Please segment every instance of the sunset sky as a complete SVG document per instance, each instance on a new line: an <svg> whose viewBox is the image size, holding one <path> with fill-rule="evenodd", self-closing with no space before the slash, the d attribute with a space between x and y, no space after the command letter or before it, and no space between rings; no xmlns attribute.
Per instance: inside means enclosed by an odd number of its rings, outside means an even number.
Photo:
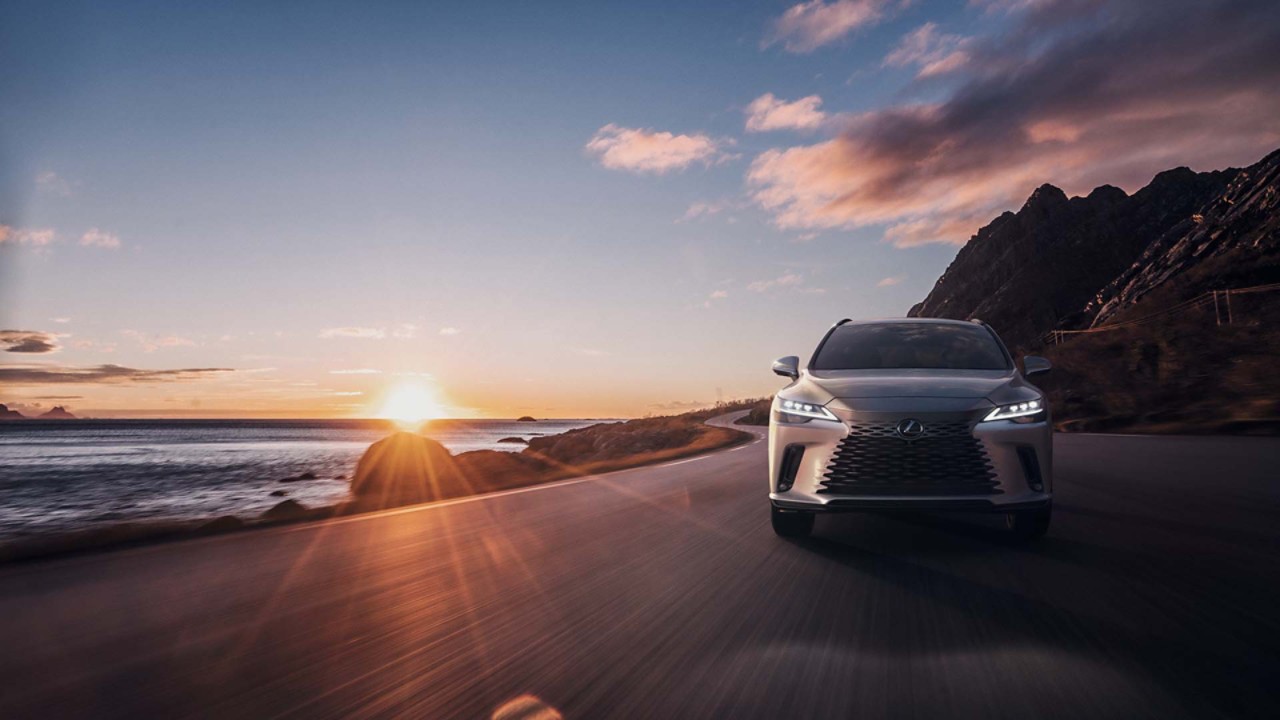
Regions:
<svg viewBox="0 0 1280 720"><path fill-rule="evenodd" d="M778 355L809 353L825 328L841 317L898 316L923 297L969 235L1047 181L1077 195L1106 182L1133 192L1159 171L1179 165L1205 170L1252 163L1280 144L1280 2L1266 1L814 0L810 2L640 3L132 3L6 2L0 6L0 373L0 401L30 414L57 404L93 416L369 416L404 382L426 387L452 416L634 417L775 391L769 364Z"/></svg>

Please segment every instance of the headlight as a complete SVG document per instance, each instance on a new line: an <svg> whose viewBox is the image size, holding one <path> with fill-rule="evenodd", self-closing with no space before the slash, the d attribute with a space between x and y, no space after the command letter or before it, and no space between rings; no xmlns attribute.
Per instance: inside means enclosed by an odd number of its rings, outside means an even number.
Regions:
<svg viewBox="0 0 1280 720"><path fill-rule="evenodd" d="M1022 418L1021 422L1030 422L1040 419L1045 410L1043 398L1028 401L1003 405L996 407L984 418L982 422L997 420L1014 420Z"/></svg>
<svg viewBox="0 0 1280 720"><path fill-rule="evenodd" d="M822 405L778 398L776 405L776 416L779 421L790 423L804 423L814 419L833 421L840 421L837 417Z"/></svg>

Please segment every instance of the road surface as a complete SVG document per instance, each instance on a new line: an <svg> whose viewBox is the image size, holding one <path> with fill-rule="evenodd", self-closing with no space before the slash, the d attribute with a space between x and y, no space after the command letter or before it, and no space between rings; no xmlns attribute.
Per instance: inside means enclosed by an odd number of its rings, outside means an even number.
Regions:
<svg viewBox="0 0 1280 720"><path fill-rule="evenodd" d="M763 442L680 462L489 496L352 518L0 568L0 717L491 717L640 717L1140 717L1278 716L1280 702L1280 443L1273 439L1058 435L1055 521L1046 540L1028 549L1007 545L994 522L850 515L820 518L813 540L785 541L772 536L766 507Z"/></svg>

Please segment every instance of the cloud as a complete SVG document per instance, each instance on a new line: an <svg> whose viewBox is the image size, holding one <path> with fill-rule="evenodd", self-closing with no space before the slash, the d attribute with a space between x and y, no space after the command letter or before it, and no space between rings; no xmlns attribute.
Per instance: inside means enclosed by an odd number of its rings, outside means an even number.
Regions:
<svg viewBox="0 0 1280 720"><path fill-rule="evenodd" d="M904 275L885 277L876 283L876 288L882 288L894 286L900 284L905 279Z"/></svg>
<svg viewBox="0 0 1280 720"><path fill-rule="evenodd" d="M319 337L323 339L342 338L375 339L384 339L387 335L386 330L382 328L368 327L338 327L321 330Z"/></svg>
<svg viewBox="0 0 1280 720"><path fill-rule="evenodd" d="M161 348L178 347L188 347L197 345L194 341L188 338L174 335L153 335L134 330L122 330L121 334L136 341L142 346L144 351L149 353Z"/></svg>
<svg viewBox="0 0 1280 720"><path fill-rule="evenodd" d="M780 18L774 21L764 43L765 48L781 42L787 51L795 53L806 53L841 39L857 28L878 22L884 15L888 0L838 0L828 3L821 0L812 0L789 7Z"/></svg>
<svg viewBox="0 0 1280 720"><path fill-rule="evenodd" d="M71 318L67 317L56 317L51 319L52 322L60 324L66 324L71 322Z"/></svg>
<svg viewBox="0 0 1280 720"><path fill-rule="evenodd" d="M42 229L17 228L6 225L0 225L0 244L25 245L36 247L44 247L50 245L56 236L54 230L46 228Z"/></svg>
<svg viewBox="0 0 1280 720"><path fill-rule="evenodd" d="M797 273L789 272L776 278L752 282L747 286L748 290L755 292L767 292L778 288L798 286L803 283L803 277Z"/></svg>
<svg viewBox="0 0 1280 720"><path fill-rule="evenodd" d="M893 67L917 66L917 78L925 78L954 72L964 67L971 59L965 48L970 39L958 35L938 33L936 23L928 22L904 36L898 46L885 57L883 65Z"/></svg>
<svg viewBox="0 0 1280 720"><path fill-rule="evenodd" d="M16 353L44 354L56 352L59 348L56 334L37 331L9 330L0 330L0 345L5 346L5 352Z"/></svg>
<svg viewBox="0 0 1280 720"><path fill-rule="evenodd" d="M686 222L701 218L714 216L733 206L731 201L699 201L691 204L682 216L675 222Z"/></svg>
<svg viewBox="0 0 1280 720"><path fill-rule="evenodd" d="M359 368L355 369L348 369L330 370L328 374L341 375L366 375L381 374L382 371L376 369L366 368Z"/></svg>
<svg viewBox="0 0 1280 720"><path fill-rule="evenodd" d="M728 297L728 292L724 290L714 290L709 296L710 299L724 299Z"/></svg>
<svg viewBox="0 0 1280 720"><path fill-rule="evenodd" d="M969 61L955 73L956 86L935 103L897 105L848 118L838 136L816 144L766 151L755 158L746 176L754 202L771 213L779 228L810 230L886 225L885 238L900 247L935 242L961 243L999 212L1017 207L1040 184L1051 181L1071 194L1081 194L1104 182L1135 190L1161 170L1185 164L1202 170L1252 162L1280 145L1280 2L1245 0L1227 4L1177 0L1158 4L1126 0L1105 3L1043 0L1014 13L996 34L972 38L964 45Z"/></svg>
<svg viewBox="0 0 1280 720"><path fill-rule="evenodd" d="M109 364L95 366L75 367L48 365L10 365L0 366L0 382L21 385L150 382L172 382L204 379L222 373L235 372L229 368L195 368L152 370L138 369Z"/></svg>
<svg viewBox="0 0 1280 720"><path fill-rule="evenodd" d="M827 120L827 114L819 109L822 103L821 97L817 95L808 96L792 102L787 102L776 97L769 92L753 100L746 108L747 118L745 128L748 132L761 132L790 129L801 130L812 130L822 126Z"/></svg>
<svg viewBox="0 0 1280 720"><path fill-rule="evenodd" d="M728 140L716 140L705 134L681 135L644 129L624 128L611 123L599 129L585 147L605 168L641 173L661 174L675 170L682 170L695 163L708 165L728 159L723 149L732 143Z"/></svg>
<svg viewBox="0 0 1280 720"><path fill-rule="evenodd" d="M679 411L699 409L709 407L713 403L701 401L672 401L664 403L652 403L649 407L656 410L667 411Z"/></svg>
<svg viewBox="0 0 1280 720"><path fill-rule="evenodd" d="M607 351L591 348L574 348L574 350L577 354L589 357L602 357L607 356L611 353Z"/></svg>
<svg viewBox="0 0 1280 720"><path fill-rule="evenodd" d="M93 247L98 247L110 249L117 249L121 246L121 242L118 236L110 233L104 232L95 227L83 234L79 242L80 246Z"/></svg>
<svg viewBox="0 0 1280 720"><path fill-rule="evenodd" d="M439 329L438 334L442 336L455 336L461 333L460 329L453 327L443 327Z"/></svg>
<svg viewBox="0 0 1280 720"><path fill-rule="evenodd" d="M71 183L62 178L52 171L39 172L35 179L36 185L39 190L65 197L72 195L72 188Z"/></svg>

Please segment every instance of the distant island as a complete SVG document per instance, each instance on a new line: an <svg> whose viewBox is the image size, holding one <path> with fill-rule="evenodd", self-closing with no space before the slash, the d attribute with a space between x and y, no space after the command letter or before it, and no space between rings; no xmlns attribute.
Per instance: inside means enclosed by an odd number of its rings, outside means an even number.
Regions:
<svg viewBox="0 0 1280 720"><path fill-rule="evenodd" d="M68 411L62 406L55 406L50 410L34 418L34 419L55 420L62 420L79 419ZM27 420L32 418L26 416L15 410L9 409L5 404L0 404L0 421Z"/></svg>
<svg viewBox="0 0 1280 720"><path fill-rule="evenodd" d="M516 422L538 422L535 418L531 416L526 415L518 418Z"/></svg>

